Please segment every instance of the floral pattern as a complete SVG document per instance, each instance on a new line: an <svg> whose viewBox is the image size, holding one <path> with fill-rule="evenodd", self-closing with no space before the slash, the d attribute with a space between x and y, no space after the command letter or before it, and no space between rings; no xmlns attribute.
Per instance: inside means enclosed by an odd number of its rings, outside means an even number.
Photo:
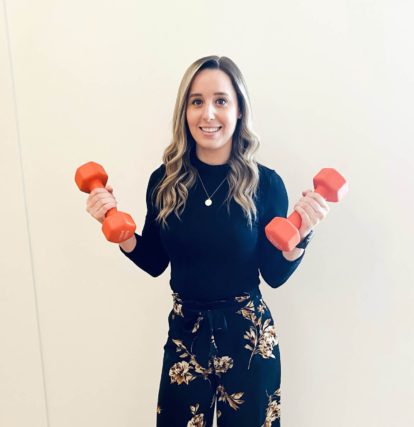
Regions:
<svg viewBox="0 0 414 427"><path fill-rule="evenodd" d="M183 384L184 383L188 385L191 381L196 378L194 377L190 371L191 367L186 361L181 361L183 362L178 362L173 365L170 369L169 374L171 379L171 383Z"/></svg>
<svg viewBox="0 0 414 427"><path fill-rule="evenodd" d="M169 374L172 383L182 384L183 383L188 384L199 376L209 381L209 377L214 371L219 375L226 372L233 367L233 360L230 356L216 357L208 361L208 367L203 367L197 360L196 355L190 352L181 339L171 339L176 346L176 352L181 352L179 357L185 359L189 359L173 364L170 369Z"/></svg>
<svg viewBox="0 0 414 427"><path fill-rule="evenodd" d="M245 402L240 398L243 396L244 392L239 392L231 394L231 395L227 393L222 385L219 385L216 390L217 395L221 395L218 397L218 401L222 401L228 404L231 408L235 410L239 409L239 405L240 405Z"/></svg>
<svg viewBox="0 0 414 427"><path fill-rule="evenodd" d="M227 371L233 367L233 360L231 357L227 356L222 356L224 357L214 357L214 370L216 374L216 375L221 376L222 373L226 373Z"/></svg>
<svg viewBox="0 0 414 427"><path fill-rule="evenodd" d="M268 396L269 402L268 400L268 405L266 409L266 414L265 423L260 427L272 427L272 422L280 419L280 398L281 394L280 389L279 387L272 395Z"/></svg>
<svg viewBox="0 0 414 427"><path fill-rule="evenodd" d="M251 360L255 354L258 354L265 359L274 358L273 349L278 343L278 336L271 317L267 318L263 323L262 320L263 315L266 311L270 312L265 302L260 297L260 303L257 308L257 312L261 313L259 318L256 314L256 308L252 299L246 305L237 312L250 321L252 325L248 331L246 331L243 337L250 342L244 347L252 352L249 360L248 369L250 369Z"/></svg>
<svg viewBox="0 0 414 427"><path fill-rule="evenodd" d="M199 404L198 403L194 406L190 405L190 409L193 416L189 422L187 423L187 427L206 427L206 423L204 420L204 415L203 413L199 414L197 414L199 408Z"/></svg>
<svg viewBox="0 0 414 427"><path fill-rule="evenodd" d="M174 320L176 315L179 316L184 317L184 315L182 311L182 301L179 297L178 293L173 293L173 307L172 312L173 310L172 317Z"/></svg>
<svg viewBox="0 0 414 427"><path fill-rule="evenodd" d="M175 348L175 352L180 360L173 359L171 366L167 365L169 379L169 383L179 387L187 387L198 379L206 380L213 386L211 380L212 376L218 379L210 408L212 408L216 400L229 409L236 412L248 402L248 395L245 390L230 391L225 388L220 379L230 371L237 362L229 355L212 354L204 367L193 350L193 343L204 317L200 311L197 316L190 319L190 328L186 327L185 331L190 332L193 337L193 341L187 343L187 339L177 335L176 331L169 333L170 351ZM249 292L234 298L237 303L243 304L235 313L241 316L248 321L248 328L242 332L244 340L248 340L243 347L251 353L246 370L250 370L252 359L256 355L264 359L275 359L274 349L278 344L278 337L270 311L262 297L252 298ZM280 412L280 390L279 385L274 393L270 395L266 392L268 399L267 407L263 407L263 415L264 423L260 426L251 427L273 427L276 420L279 427ZM191 416L184 422L183 426L192 427L206 427L207 420L204 412L200 410L200 402L189 406ZM186 319L186 309L179 295L175 292L171 317L172 321L181 318ZM222 419L224 406L217 407L217 420ZM157 414L167 414L158 402L157 407ZM213 333L210 339L213 346L218 351Z"/></svg>

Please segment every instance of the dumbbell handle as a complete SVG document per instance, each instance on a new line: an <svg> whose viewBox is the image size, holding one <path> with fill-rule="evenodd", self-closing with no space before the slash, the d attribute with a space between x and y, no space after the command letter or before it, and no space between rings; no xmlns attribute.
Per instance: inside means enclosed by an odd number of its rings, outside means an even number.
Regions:
<svg viewBox="0 0 414 427"><path fill-rule="evenodd" d="M105 186L102 181L98 179L95 179L91 181L90 188L90 192L97 188L105 188ZM106 212L105 217L106 218L116 213L117 213L117 207L116 209L115 207L110 209Z"/></svg>
<svg viewBox="0 0 414 427"><path fill-rule="evenodd" d="M302 222L302 219L300 214L295 210L287 217L287 220L291 223L299 230L301 226ZM327 193L325 187L322 185L318 185L314 191L314 192L320 194L326 201L327 197Z"/></svg>

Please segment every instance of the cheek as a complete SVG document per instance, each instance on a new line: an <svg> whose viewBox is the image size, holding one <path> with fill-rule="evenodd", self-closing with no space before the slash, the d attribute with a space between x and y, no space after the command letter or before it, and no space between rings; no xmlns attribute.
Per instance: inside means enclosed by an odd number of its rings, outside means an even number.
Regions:
<svg viewBox="0 0 414 427"><path fill-rule="evenodd" d="M197 116L194 112L188 111L187 110L186 116L187 122L189 126L195 126L197 121Z"/></svg>
<svg viewBox="0 0 414 427"><path fill-rule="evenodd" d="M237 120L236 120L232 117L227 117L225 124L226 124L226 128L231 129L229 130L234 130L237 124Z"/></svg>

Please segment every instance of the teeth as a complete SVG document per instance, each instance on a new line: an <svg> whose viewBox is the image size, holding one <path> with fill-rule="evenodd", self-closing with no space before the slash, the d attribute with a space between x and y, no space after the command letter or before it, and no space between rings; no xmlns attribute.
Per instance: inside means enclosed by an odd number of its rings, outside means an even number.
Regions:
<svg viewBox="0 0 414 427"><path fill-rule="evenodd" d="M221 127L217 127L213 128L201 128L203 131L208 132L215 132L219 130L220 128Z"/></svg>

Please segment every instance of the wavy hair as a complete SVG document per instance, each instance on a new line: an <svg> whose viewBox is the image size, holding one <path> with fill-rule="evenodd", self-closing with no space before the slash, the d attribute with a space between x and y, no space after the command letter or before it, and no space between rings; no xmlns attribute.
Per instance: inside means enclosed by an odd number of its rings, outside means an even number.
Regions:
<svg viewBox="0 0 414 427"><path fill-rule="evenodd" d="M241 206L250 228L257 219L257 210L255 202L259 181L259 173L258 164L254 156L260 145L259 136L252 130L252 110L245 80L239 68L230 58L223 56L208 56L199 59L189 66L181 81L176 100L173 117L172 141L166 148L163 154L163 163L165 167L165 173L159 184L154 188L151 197L156 193L155 206L159 212L155 220L168 228L167 217L173 210L178 219L185 208L189 190L197 181L197 171L190 161L190 152L195 142L189 130L186 118L189 90L196 75L204 69L219 69L226 73L230 78L236 93L241 116L238 120L232 138L232 145L230 157L228 161L229 171L227 178L229 189L226 200L228 214L230 210L230 203L232 199Z"/></svg>

